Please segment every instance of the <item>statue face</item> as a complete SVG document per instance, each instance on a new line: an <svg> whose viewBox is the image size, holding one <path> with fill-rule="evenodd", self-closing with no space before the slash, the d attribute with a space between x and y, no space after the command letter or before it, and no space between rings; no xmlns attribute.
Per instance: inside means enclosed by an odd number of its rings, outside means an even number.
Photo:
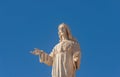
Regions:
<svg viewBox="0 0 120 77"><path fill-rule="evenodd" d="M59 28L59 32L58 30L59 37L64 37L64 39L67 35L66 34L66 27L65 29L64 25L60 25Z"/></svg>

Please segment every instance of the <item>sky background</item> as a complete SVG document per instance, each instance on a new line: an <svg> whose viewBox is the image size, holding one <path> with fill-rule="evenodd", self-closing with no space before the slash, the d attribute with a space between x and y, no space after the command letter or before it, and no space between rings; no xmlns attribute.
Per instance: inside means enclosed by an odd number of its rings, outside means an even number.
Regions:
<svg viewBox="0 0 120 77"><path fill-rule="evenodd" d="M120 1L118 0L0 0L0 77L51 77L51 70L52 68L44 64L39 63L38 57L31 54L28 52L36 48L38 48L43 50L48 53L50 53L52 49L58 42L59 41L57 29L58 25L64 22L65 23L69 26L74 37L79 41L82 52L81 67L79 71L78 69L76 73L77 77L120 77Z"/></svg>

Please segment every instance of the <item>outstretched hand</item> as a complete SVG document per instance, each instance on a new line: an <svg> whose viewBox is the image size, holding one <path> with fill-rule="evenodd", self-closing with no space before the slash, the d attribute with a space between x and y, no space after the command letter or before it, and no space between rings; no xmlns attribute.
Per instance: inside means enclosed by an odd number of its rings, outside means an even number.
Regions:
<svg viewBox="0 0 120 77"><path fill-rule="evenodd" d="M42 55L40 54L44 51L42 50L40 50L36 48L34 48L34 51L29 52L35 55Z"/></svg>

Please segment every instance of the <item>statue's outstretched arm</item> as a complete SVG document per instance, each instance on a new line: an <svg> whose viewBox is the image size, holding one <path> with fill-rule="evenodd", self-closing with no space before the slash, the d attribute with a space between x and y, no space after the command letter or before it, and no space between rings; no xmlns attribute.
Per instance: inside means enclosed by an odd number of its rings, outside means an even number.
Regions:
<svg viewBox="0 0 120 77"><path fill-rule="evenodd" d="M51 56L50 56L42 50L40 50L36 48L35 49L35 50L29 53L35 54L33 55L38 55L39 57L39 61L42 63L44 63L50 66L51 66L53 61Z"/></svg>

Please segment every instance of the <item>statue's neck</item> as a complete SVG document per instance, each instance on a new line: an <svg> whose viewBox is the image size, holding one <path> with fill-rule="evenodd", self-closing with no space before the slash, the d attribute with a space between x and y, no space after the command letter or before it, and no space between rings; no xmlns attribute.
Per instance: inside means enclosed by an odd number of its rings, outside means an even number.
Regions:
<svg viewBox="0 0 120 77"><path fill-rule="evenodd" d="M62 40L68 40L68 38L66 37L62 37Z"/></svg>

